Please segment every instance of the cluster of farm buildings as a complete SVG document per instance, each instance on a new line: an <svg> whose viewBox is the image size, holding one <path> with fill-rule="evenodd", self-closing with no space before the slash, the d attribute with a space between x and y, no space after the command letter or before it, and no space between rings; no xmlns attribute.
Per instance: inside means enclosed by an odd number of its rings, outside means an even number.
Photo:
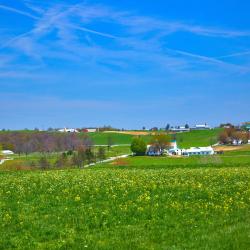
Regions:
<svg viewBox="0 0 250 250"><path fill-rule="evenodd" d="M92 133L97 132L98 129L96 128L87 128L80 130L72 128L62 128L64 129L59 129L58 132L67 133L77 133L81 132Z"/></svg>
<svg viewBox="0 0 250 250"><path fill-rule="evenodd" d="M148 145L146 154L149 156L158 156L162 155L177 156L190 156L201 155L205 156L210 155L214 155L215 153L214 149L210 146L206 147L192 147L188 149L181 149L177 146L177 142L175 140L173 143L172 141L170 148L168 149L163 149L165 150L158 149L151 145Z"/></svg>

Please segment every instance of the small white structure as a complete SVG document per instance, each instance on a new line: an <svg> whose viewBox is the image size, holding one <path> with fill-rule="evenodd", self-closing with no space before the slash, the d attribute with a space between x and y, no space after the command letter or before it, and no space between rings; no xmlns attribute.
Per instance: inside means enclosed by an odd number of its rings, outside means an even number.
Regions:
<svg viewBox="0 0 250 250"><path fill-rule="evenodd" d="M178 127L170 128L170 131L173 132L189 132L190 130L190 128L186 128L185 126L180 126Z"/></svg>
<svg viewBox="0 0 250 250"><path fill-rule="evenodd" d="M13 151L9 150L2 150L1 152L0 150L0 154L5 156L9 155L13 155L15 153Z"/></svg>
<svg viewBox="0 0 250 250"><path fill-rule="evenodd" d="M195 127L191 129L198 130L202 130L211 129L211 127L209 125L205 124L197 124L199 125L195 125Z"/></svg>
<svg viewBox="0 0 250 250"><path fill-rule="evenodd" d="M57 131L64 133L78 133L80 132L76 129L71 129L63 128L65 129L60 129Z"/></svg>
<svg viewBox="0 0 250 250"><path fill-rule="evenodd" d="M171 142L170 147L171 148L167 150L167 154L170 155L177 155L181 156L183 154L183 150L178 148L177 143L178 142L175 141Z"/></svg>
<svg viewBox="0 0 250 250"><path fill-rule="evenodd" d="M234 139L232 142L232 144L237 146L238 145L242 145L243 143L243 141L239 139L240 140Z"/></svg>
<svg viewBox="0 0 250 250"><path fill-rule="evenodd" d="M250 140L248 140L248 144L250 144Z"/></svg>
<svg viewBox="0 0 250 250"><path fill-rule="evenodd" d="M183 150L182 155L190 156L201 155L213 155L215 154L214 149L210 146L208 147L192 147L189 149Z"/></svg>
<svg viewBox="0 0 250 250"><path fill-rule="evenodd" d="M92 133L97 132L97 129L95 128L86 128L86 130L88 133Z"/></svg>

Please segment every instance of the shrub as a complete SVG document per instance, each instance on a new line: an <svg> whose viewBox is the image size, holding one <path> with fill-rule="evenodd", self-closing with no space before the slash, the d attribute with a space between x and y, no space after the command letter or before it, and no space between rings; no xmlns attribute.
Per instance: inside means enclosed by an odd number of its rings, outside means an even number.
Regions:
<svg viewBox="0 0 250 250"><path fill-rule="evenodd" d="M131 144L131 151L136 155L145 155L147 147L147 146L144 140L140 138L134 138Z"/></svg>

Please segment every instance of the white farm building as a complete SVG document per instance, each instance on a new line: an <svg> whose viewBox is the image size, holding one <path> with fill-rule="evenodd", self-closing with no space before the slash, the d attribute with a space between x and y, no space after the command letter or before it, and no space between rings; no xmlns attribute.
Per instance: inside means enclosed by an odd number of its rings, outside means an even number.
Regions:
<svg viewBox="0 0 250 250"><path fill-rule="evenodd" d="M63 129L59 129L58 132L67 133L76 133L80 132L76 129L69 129L65 128Z"/></svg>
<svg viewBox="0 0 250 250"><path fill-rule="evenodd" d="M210 146L208 147L192 147L189 149L184 150L182 154L187 156L202 155L214 155L215 152L214 151L212 147Z"/></svg>
<svg viewBox="0 0 250 250"><path fill-rule="evenodd" d="M215 154L214 150L211 146L207 147L192 147L188 149L182 149L178 148L178 147L176 142L174 142L173 141L172 146L168 151L168 154L171 155L177 155L182 156L180 155L187 156L204 155L213 155Z"/></svg>

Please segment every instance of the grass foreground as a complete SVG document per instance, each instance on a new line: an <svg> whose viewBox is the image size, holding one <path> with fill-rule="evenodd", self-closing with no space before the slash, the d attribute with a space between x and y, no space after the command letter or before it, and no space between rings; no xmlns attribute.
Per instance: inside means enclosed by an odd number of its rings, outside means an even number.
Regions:
<svg viewBox="0 0 250 250"><path fill-rule="evenodd" d="M204 165L196 168L164 168L137 169L128 167L121 169L97 168L82 170L41 171L0 171L0 249L153 249L249 249L250 231L250 170L245 165L236 167L211 167Z"/></svg>

